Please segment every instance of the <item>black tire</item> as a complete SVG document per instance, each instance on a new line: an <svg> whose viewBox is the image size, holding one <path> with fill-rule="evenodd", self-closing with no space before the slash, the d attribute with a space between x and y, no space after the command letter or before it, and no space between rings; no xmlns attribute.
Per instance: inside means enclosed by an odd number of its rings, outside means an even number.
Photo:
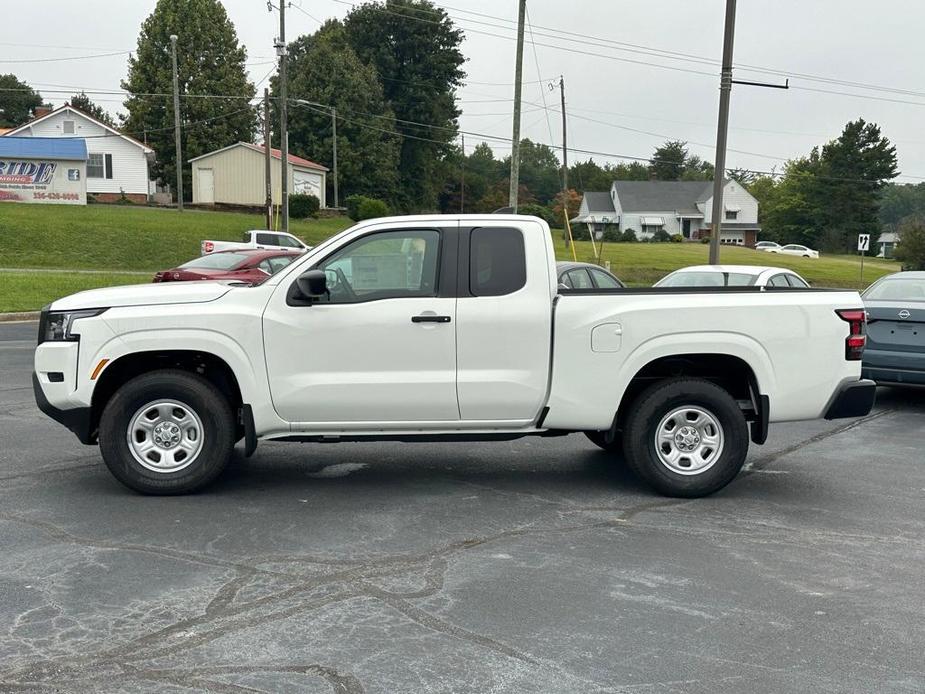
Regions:
<svg viewBox="0 0 925 694"><path fill-rule="evenodd" d="M642 393L630 406L630 414L624 427L624 453L626 461L635 474L663 495L687 498L706 496L724 487L737 475L745 460L749 445L748 427L745 418L737 403L727 391L713 383L702 379L682 378L658 382ZM721 428L723 444L719 454L702 472L685 474L674 471L667 463L663 463L656 446L656 436L664 418L680 408L694 407L710 415ZM669 451L674 444L666 442Z"/></svg>
<svg viewBox="0 0 925 694"><path fill-rule="evenodd" d="M612 454L622 454L623 448L622 435L618 432L614 433L612 439L608 441L610 433L609 429L604 431L584 431L585 435L590 441L603 450Z"/></svg>
<svg viewBox="0 0 925 694"><path fill-rule="evenodd" d="M235 420L229 401L212 383L197 375L179 370L158 370L138 376L124 384L108 402L101 417L99 429L99 443L102 456L111 473L127 487L144 494L168 495L190 493L210 484L222 471L230 459L236 436ZM199 451L186 466L172 471L152 471L138 461L130 448L128 438L129 428L136 413L148 404L160 400L175 401L190 409L201 425Z"/></svg>

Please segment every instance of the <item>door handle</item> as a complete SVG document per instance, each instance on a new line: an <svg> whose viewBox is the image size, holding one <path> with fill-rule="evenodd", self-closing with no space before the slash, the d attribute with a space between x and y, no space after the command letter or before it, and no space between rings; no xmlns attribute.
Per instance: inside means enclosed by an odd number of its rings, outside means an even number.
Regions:
<svg viewBox="0 0 925 694"><path fill-rule="evenodd" d="M440 315L426 314L422 315L411 316L411 322L416 323L423 323L427 322L438 323L448 323L452 320L450 316Z"/></svg>

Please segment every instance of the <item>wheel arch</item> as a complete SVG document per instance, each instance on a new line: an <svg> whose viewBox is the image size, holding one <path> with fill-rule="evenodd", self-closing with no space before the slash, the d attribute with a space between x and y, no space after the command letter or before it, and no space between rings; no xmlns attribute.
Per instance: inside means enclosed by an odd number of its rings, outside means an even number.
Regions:
<svg viewBox="0 0 925 694"><path fill-rule="evenodd" d="M237 413L245 402L238 377L226 360L216 354L205 351L189 349L159 349L128 353L107 364L99 376L92 394L90 420L90 430L95 435L105 406L120 387L130 380L143 374L166 369L178 369L199 375L211 383L228 398L233 412ZM243 426L239 423L238 435L244 435Z"/></svg>

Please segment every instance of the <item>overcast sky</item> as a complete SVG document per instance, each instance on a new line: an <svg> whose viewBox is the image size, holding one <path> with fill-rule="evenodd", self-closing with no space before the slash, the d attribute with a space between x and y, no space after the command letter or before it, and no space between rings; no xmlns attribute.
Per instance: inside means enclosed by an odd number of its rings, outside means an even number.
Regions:
<svg viewBox="0 0 925 694"><path fill-rule="evenodd" d="M846 121L860 117L879 123L885 135L897 145L903 182L925 181L925 45L920 36L925 23L925 3L915 0L738 0L735 64L782 71L775 75L736 68L736 78L782 83L791 74L789 91L735 85L733 92L727 166L779 171L783 161L837 136ZM523 136L560 146L559 89L548 90L561 73L565 77L570 147L612 155L647 157L665 138L688 140L691 152L712 161L718 98L718 66L721 49L725 0L574 0L565 4L551 0L528 0L529 20L535 32L535 54L528 31L524 57ZM115 113L122 109L119 96L90 93L94 89L117 89L126 72L126 54L76 60L80 56L134 49L140 24L155 6L154 0L47 0L17 4L15 12L5 12L0 27L0 72L14 72L58 105L68 97L51 89L86 89L93 99ZM467 84L459 93L467 151L481 139L475 133L510 138L517 0L448 0L440 2L466 31ZM265 0L226 0L225 5L248 52L248 70L256 83L274 69L272 41L279 31L277 14L268 12ZM350 6L341 0L295 0L288 14L287 38L314 31L325 18L344 16ZM494 139L491 143L500 157L509 151L509 145ZM621 161L617 157L594 154L596 161ZM570 163L593 155L572 152ZM839 81L811 81L794 73ZM846 82L876 85L879 89L850 86ZM66 57L76 59L50 62L24 62ZM681 59L666 58L666 51L688 56Z"/></svg>

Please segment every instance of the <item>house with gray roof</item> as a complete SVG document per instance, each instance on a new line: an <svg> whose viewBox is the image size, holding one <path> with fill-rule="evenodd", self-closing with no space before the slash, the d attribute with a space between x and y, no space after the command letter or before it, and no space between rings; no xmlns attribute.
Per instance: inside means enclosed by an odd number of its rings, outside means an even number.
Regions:
<svg viewBox="0 0 925 694"><path fill-rule="evenodd" d="M640 240L650 239L659 229L671 235L679 234L686 240L694 241L709 235L712 223L713 181L644 181L614 181L609 192L586 192L578 214L571 222L589 224L589 231L602 231L604 224L616 225L621 232L632 229ZM721 243L754 247L760 227L758 223L758 202L739 182L730 180L725 183L723 191L723 206L724 214L721 236Z"/></svg>

